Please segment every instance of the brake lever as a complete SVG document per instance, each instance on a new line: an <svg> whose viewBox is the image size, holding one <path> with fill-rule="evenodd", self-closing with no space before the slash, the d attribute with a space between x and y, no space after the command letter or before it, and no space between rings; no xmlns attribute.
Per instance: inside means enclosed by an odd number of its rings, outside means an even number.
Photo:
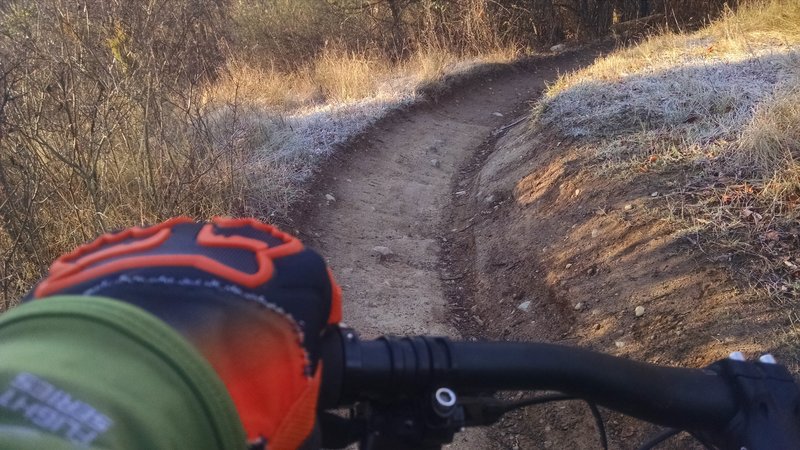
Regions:
<svg viewBox="0 0 800 450"><path fill-rule="evenodd" d="M357 409L361 410L359 416L365 417L367 426L367 432L360 446L361 450L382 449L403 449L410 448L431 450L440 449L445 444L451 443L456 433L464 429L464 410L460 405L454 404L445 412L439 410L429 402L416 402L410 401L405 403L381 404L371 402L358 405Z"/></svg>
<svg viewBox="0 0 800 450"><path fill-rule="evenodd" d="M480 426L488 426L492 425L501 419L505 414L518 409L541 404L566 400L575 400L576 398L569 395L558 393L553 393L538 396L530 397L515 401L504 401L490 395L473 397L461 397L459 403L464 407L465 415L465 423L467 427Z"/></svg>
<svg viewBox="0 0 800 450"><path fill-rule="evenodd" d="M350 417L350 418L343 417L327 412L320 412L318 416L319 424L322 431L322 448L331 449L343 449L361 440L367 432L366 423L362 420Z"/></svg>

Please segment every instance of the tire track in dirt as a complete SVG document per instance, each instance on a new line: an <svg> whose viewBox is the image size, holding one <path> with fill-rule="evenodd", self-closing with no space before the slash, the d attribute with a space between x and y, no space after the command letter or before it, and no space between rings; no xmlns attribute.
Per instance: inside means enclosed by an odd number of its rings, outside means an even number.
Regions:
<svg viewBox="0 0 800 450"><path fill-rule="evenodd" d="M325 168L316 184L311 202L307 205L308 217L296 219L306 240L326 257L344 291L344 319L367 339L386 334L404 335L426 334L462 337L449 319L449 307L442 284L442 265L439 259L448 210L463 197L456 183L460 169L491 135L493 131L526 113L528 103L539 96L546 83L555 80L558 75L591 61L597 50L586 51L539 58L519 67L480 77L459 88L437 103L419 106L384 121ZM456 448L491 448L484 433L473 431L457 438ZM375 247L387 247L392 253L384 256Z"/></svg>

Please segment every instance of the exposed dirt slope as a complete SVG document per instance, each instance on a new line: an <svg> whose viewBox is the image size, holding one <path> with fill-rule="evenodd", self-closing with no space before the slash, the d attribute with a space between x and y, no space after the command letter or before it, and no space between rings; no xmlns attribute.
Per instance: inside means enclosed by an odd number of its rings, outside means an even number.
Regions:
<svg viewBox="0 0 800 450"><path fill-rule="evenodd" d="M344 315L346 322L368 338L383 334L435 334L459 337L463 334L449 318L449 310L442 283L439 255L443 239L441 231L453 203L464 200L464 194L451 191L452 180L458 177L460 169L493 132L525 112L528 102L538 97L546 82L554 80L558 74L591 61L595 51L542 58L524 67L485 76L433 104L400 114L381 124L337 161L331 163L313 191L316 195L308 207L311 216L296 218L301 234L326 256L344 291ZM490 448L482 433L473 433L461 438L459 445L465 448Z"/></svg>
<svg viewBox="0 0 800 450"><path fill-rule="evenodd" d="M662 194L687 184L686 172L626 174L598 173L597 162L570 138L546 131L522 139L522 128L483 148L464 169L459 187L470 200L453 210L445 257L461 279L448 290L451 298L462 306L453 317L460 329L483 333L488 338L555 342L584 347L659 364L701 367L740 349L751 356L771 350L783 358L775 334L789 319L733 283L727 266L714 262L683 234L679 234L662 219L670 201ZM499 436L508 447L535 448L599 448L592 418L584 404L555 406L528 413L523 420L507 421ZM637 448L655 428L610 414L611 448ZM664 448L693 448L688 440L676 440Z"/></svg>

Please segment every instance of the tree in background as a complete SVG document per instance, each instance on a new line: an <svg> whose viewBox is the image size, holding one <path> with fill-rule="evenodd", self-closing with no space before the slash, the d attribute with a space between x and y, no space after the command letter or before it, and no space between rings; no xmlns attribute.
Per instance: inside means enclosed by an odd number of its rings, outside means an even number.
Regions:
<svg viewBox="0 0 800 450"><path fill-rule="evenodd" d="M432 44L457 51L490 45L520 44L524 47L545 46L568 39L592 39L610 34L612 24L639 19L657 13L670 18L671 24L692 20L701 21L720 12L726 4L734 4L722 0L458 0L326 0L344 21L357 18L367 24L368 33L362 39L376 43L392 58L401 58L418 47Z"/></svg>
<svg viewBox="0 0 800 450"><path fill-rule="evenodd" d="M152 222L181 212L202 215L214 197L211 187L217 184L219 153L208 137L201 99L202 86L214 79L224 59L228 6L224 1L170 0L13 0L0 5L0 115L0 266L0 280L10 280L7 270L29 267L31 278L68 247L131 221Z"/></svg>

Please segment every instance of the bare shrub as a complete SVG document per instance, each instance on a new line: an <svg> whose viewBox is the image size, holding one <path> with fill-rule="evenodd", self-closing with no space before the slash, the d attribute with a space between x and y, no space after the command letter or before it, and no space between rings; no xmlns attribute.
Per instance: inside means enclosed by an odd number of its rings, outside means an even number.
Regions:
<svg viewBox="0 0 800 450"><path fill-rule="evenodd" d="M204 84L214 80L223 60L222 47L227 26L225 5L221 2L168 1L142 2L85 0L81 1L54 0L43 2L20 0L0 6L0 52L21 54L5 76L4 134L0 135L0 252L5 260L0 275L6 296L14 295L41 272L59 254L85 240L118 227L153 222L172 215L185 214L202 217L239 209L240 165L229 145L213 145L201 99Z"/></svg>
<svg viewBox="0 0 800 450"><path fill-rule="evenodd" d="M345 46L348 51L361 51L375 42L366 17L357 15L351 16L343 14L340 9L324 0L255 0L246 2L234 2L231 6L231 14L234 25L232 33L235 44L234 52L237 59L253 67L287 72L299 69L315 59L328 46Z"/></svg>

